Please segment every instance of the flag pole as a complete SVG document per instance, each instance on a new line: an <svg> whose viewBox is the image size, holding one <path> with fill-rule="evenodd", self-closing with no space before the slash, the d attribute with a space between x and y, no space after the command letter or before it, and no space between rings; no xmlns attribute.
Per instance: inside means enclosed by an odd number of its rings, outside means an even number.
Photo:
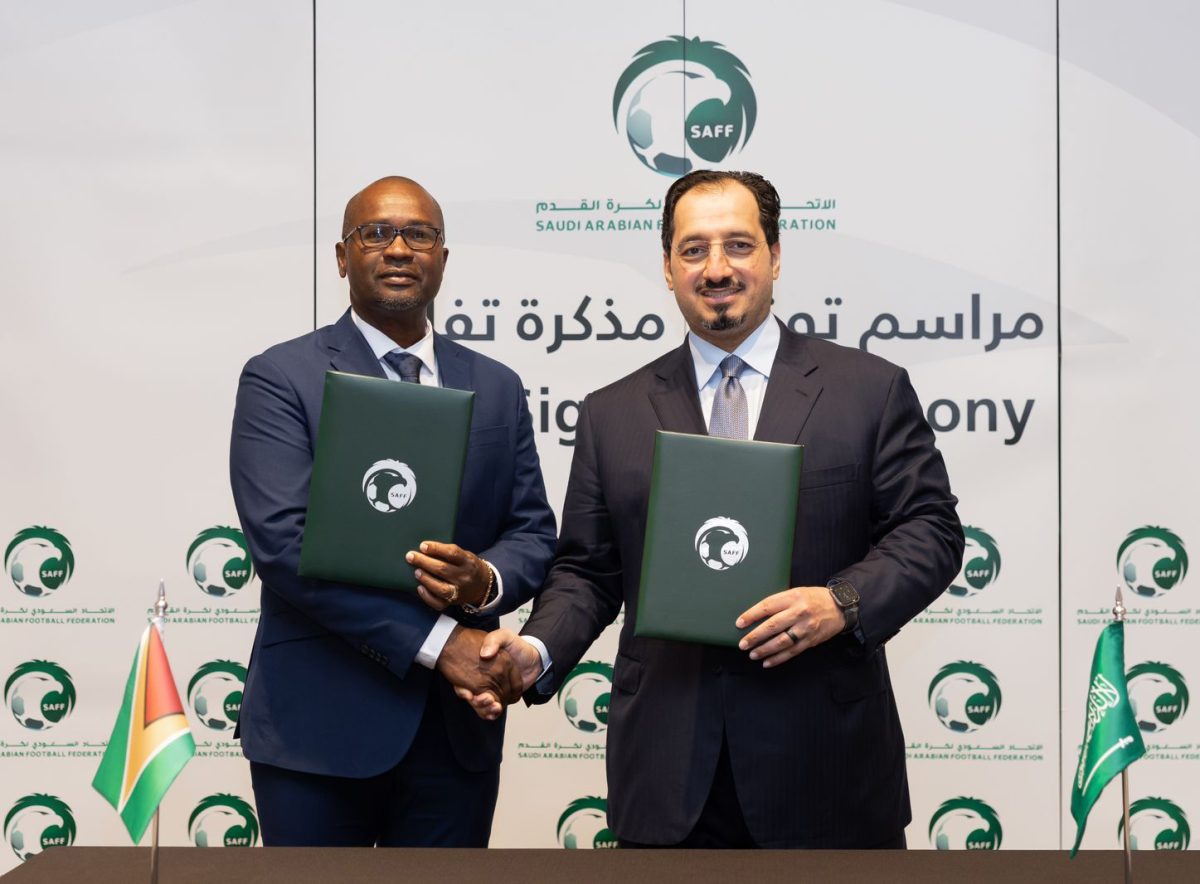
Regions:
<svg viewBox="0 0 1200 884"><path fill-rule="evenodd" d="M1132 884L1132 861L1130 841L1129 798L1129 785L1128 764L1121 771L1122 790L1123 834L1124 876L1125 884ZM1112 612L1115 622L1123 623L1125 619L1126 609L1123 604L1122 593L1119 584L1116 590L1115 604Z"/></svg>
<svg viewBox="0 0 1200 884"><path fill-rule="evenodd" d="M159 845L159 810L156 808L152 821L152 838L150 858L150 884L158 884L159 878L159 859L158 855Z"/></svg>
<svg viewBox="0 0 1200 884"><path fill-rule="evenodd" d="M152 836L150 858L150 884L159 884L159 835L160 807L156 807L152 820ZM166 621L168 606L165 595L165 581L160 579L157 598L154 607L154 615L151 621L155 627L161 631Z"/></svg>

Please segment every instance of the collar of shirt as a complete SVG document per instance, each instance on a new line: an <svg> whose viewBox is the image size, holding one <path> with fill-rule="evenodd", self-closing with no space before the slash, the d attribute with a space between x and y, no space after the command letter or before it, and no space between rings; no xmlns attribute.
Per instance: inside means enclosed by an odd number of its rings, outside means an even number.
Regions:
<svg viewBox="0 0 1200 884"><path fill-rule="evenodd" d="M781 338L778 322L772 314L732 352L742 359L746 366L739 379L747 398L748 422L752 436L760 414L766 386ZM720 363L729 353L689 332L688 341L695 371L697 388L705 424L709 424L717 386L721 378Z"/></svg>
<svg viewBox="0 0 1200 884"><path fill-rule="evenodd" d="M351 319L365 339L389 379L399 380L399 375L383 360L383 356L392 352L409 353L418 357L421 361L420 383L429 386L440 386L438 377L433 335L430 326L426 323L424 336L418 341L408 348L399 347L394 341L381 331L365 321L351 308Z"/></svg>

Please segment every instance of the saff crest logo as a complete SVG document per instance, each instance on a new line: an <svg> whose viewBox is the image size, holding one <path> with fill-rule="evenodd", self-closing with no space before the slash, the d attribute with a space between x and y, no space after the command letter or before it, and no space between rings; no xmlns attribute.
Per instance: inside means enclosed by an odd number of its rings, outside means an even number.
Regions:
<svg viewBox="0 0 1200 884"><path fill-rule="evenodd" d="M1144 598L1162 597L1184 579L1188 566L1188 559L1184 543L1176 534L1165 528L1150 526L1144 526L1131 532L1122 543L1117 553L1117 565L1122 580L1131 591Z"/></svg>
<svg viewBox="0 0 1200 884"><path fill-rule="evenodd" d="M696 533L694 541L695 550L705 566L713 570L722 571L729 569L744 561L748 553L748 535L743 525L738 521L728 517L714 517L703 523Z"/></svg>
<svg viewBox="0 0 1200 884"><path fill-rule="evenodd" d="M392 513L410 505L415 499L417 492L417 482L414 472L408 465L397 460L385 459L372 464L364 474L362 481L362 490L371 506L376 510L383 513Z"/></svg>
<svg viewBox="0 0 1200 884"><path fill-rule="evenodd" d="M964 526L965 544L962 568L947 591L950 595L962 598L974 596L995 581L999 575L1001 566L1001 558L999 550L993 537L981 529L971 526Z"/></svg>
<svg viewBox="0 0 1200 884"><path fill-rule="evenodd" d="M188 824L189 838L198 847L255 847L259 838L259 824L254 810L248 802L241 798L231 794L218 793L202 799L190 815Z"/></svg>
<svg viewBox="0 0 1200 884"><path fill-rule="evenodd" d="M238 720L247 671L245 667L236 662L227 660L215 660L204 664L196 671L189 683L187 691L189 704L198 720L209 729L217 731L233 731Z"/></svg>
<svg viewBox="0 0 1200 884"><path fill-rule="evenodd" d="M247 585L254 578L254 571L245 537L241 529L225 526L214 526L201 532L188 548L186 559L187 568L197 586L206 594L216 597L231 596Z"/></svg>
<svg viewBox="0 0 1200 884"><path fill-rule="evenodd" d="M1186 712L1189 702L1189 692L1183 676L1171 666L1158 662L1143 662L1132 667L1126 674L1128 694L1138 728L1144 733L1159 733L1175 723Z"/></svg>
<svg viewBox="0 0 1200 884"><path fill-rule="evenodd" d="M588 795L571 802L559 819L557 827L557 836L560 847L570 849L617 848L617 839L608 827L607 820L607 799Z"/></svg>
<svg viewBox="0 0 1200 884"><path fill-rule="evenodd" d="M1130 807L1130 847L1136 850L1187 850L1190 843L1190 825L1182 808L1166 798L1147 797L1133 802ZM1123 841L1124 819L1118 821L1118 839Z"/></svg>
<svg viewBox="0 0 1200 884"><path fill-rule="evenodd" d="M995 850L1000 848L1002 837L1002 827L996 811L986 802L980 799L965 796L950 799L942 803L932 817L929 828L929 835L932 846L939 850L958 849L976 850L980 849Z"/></svg>
<svg viewBox="0 0 1200 884"><path fill-rule="evenodd" d="M610 703L613 668L610 664L597 661L584 661L573 669L558 691L557 702L569 722L578 730L591 733L599 733L606 729Z"/></svg>
<svg viewBox="0 0 1200 884"><path fill-rule="evenodd" d="M4 817L4 839L22 862L50 847L69 846L74 843L76 836L76 823L70 807L59 798L46 794L32 794L19 799Z"/></svg>
<svg viewBox="0 0 1200 884"><path fill-rule="evenodd" d="M32 526L19 532L8 545L5 554L5 568L17 589L25 595L37 598L46 596L65 585L70 579L75 567L74 555L69 540L58 531L45 526Z"/></svg>
<svg viewBox="0 0 1200 884"><path fill-rule="evenodd" d="M719 43L676 35L641 48L619 78L613 94L613 120L617 131L625 136L636 157L649 168L664 175L680 177L695 168L688 151L706 163L718 164L745 145L754 129L757 115L757 103L746 66Z"/></svg>
<svg viewBox="0 0 1200 884"><path fill-rule="evenodd" d="M46 730L65 719L73 709L76 701L76 690L70 675L64 668L55 663L42 660L34 660L19 664L5 682L4 695L6 705L18 723L29 730Z"/></svg>
<svg viewBox="0 0 1200 884"><path fill-rule="evenodd" d="M943 666L931 682L928 692L928 702L940 722L948 729L960 733L968 733L977 730L997 715L1001 705L1001 691L995 675L983 665L968 661L958 661Z"/></svg>

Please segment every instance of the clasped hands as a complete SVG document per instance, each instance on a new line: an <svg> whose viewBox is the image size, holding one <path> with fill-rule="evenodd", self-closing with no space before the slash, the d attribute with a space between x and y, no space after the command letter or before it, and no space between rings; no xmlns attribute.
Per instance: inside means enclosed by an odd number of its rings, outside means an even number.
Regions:
<svg viewBox="0 0 1200 884"><path fill-rule="evenodd" d="M764 668L773 668L840 634L845 626L845 616L834 601L828 588L823 586L793 587L772 595L750 607L738 617L735 624L739 630L753 623L758 624L739 642L739 649L749 652L751 660L761 660ZM537 649L510 630L502 628L470 639L471 646L479 648L477 659L464 662L463 668L479 676L472 687L470 680L457 681L443 672L455 687L455 694L467 701L481 718L495 720L506 705L518 699L541 676L542 660Z"/></svg>

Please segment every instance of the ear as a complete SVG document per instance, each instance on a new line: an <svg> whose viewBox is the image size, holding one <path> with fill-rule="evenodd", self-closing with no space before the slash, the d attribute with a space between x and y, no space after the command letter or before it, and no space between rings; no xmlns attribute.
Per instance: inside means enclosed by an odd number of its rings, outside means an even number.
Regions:
<svg viewBox="0 0 1200 884"><path fill-rule="evenodd" d="M449 252L448 248L443 247L442 252L443 266L448 262Z"/></svg>
<svg viewBox="0 0 1200 884"><path fill-rule="evenodd" d="M778 240L775 244L770 247L770 257L772 269L772 280L778 280L781 266L781 245Z"/></svg>
<svg viewBox="0 0 1200 884"><path fill-rule="evenodd" d="M346 245L344 241L339 241L335 246L335 253L340 277L344 279L347 275L347 266Z"/></svg>
<svg viewBox="0 0 1200 884"><path fill-rule="evenodd" d="M670 253L665 251L663 254L663 271L664 277L668 290L673 291L673 283L670 265Z"/></svg>

